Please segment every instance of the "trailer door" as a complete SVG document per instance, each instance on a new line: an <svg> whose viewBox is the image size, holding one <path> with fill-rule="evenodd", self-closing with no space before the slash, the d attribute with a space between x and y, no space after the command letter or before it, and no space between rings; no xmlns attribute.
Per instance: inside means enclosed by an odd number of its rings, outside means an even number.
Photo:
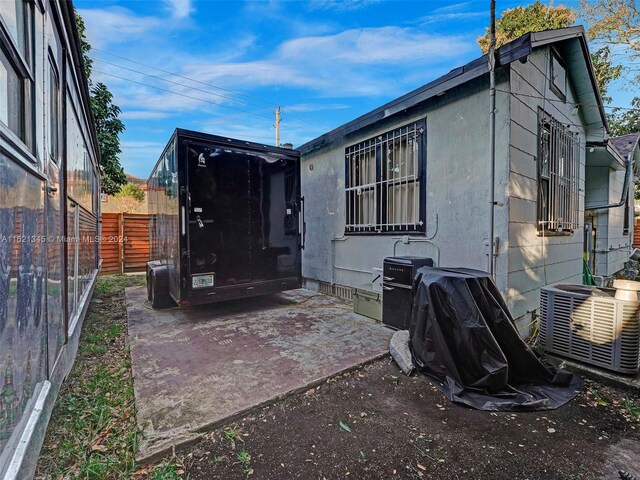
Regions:
<svg viewBox="0 0 640 480"><path fill-rule="evenodd" d="M249 178L248 161L245 155L203 144L188 142L188 206L189 263L191 283L190 288L196 289L247 283L251 281L250 248L250 207L248 199Z"/></svg>

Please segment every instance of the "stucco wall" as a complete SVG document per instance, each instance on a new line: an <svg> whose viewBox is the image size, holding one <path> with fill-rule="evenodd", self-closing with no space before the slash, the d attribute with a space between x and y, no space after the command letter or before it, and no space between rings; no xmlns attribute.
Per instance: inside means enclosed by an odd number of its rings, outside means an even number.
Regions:
<svg viewBox="0 0 640 480"><path fill-rule="evenodd" d="M563 103L549 88L549 48L541 48L530 55L526 63L514 62L511 66L511 91L510 156L509 189L508 291L506 299L514 318L526 316L539 307L539 293L542 286L559 282L572 283L581 283L583 238L585 159L585 134L580 114L572 112L574 97L570 87L567 92L567 103ZM564 124L569 124L571 131L580 133L580 193L579 213L580 225L570 236L545 236L537 231L537 127L539 107Z"/></svg>
<svg viewBox="0 0 640 480"><path fill-rule="evenodd" d="M394 254L437 257L440 249L440 266L461 266L488 270L488 247L485 243L489 235L489 203L488 75L407 112L400 112L379 123L322 148L302 155L302 193L305 197L305 214L307 225L306 245L303 255L303 276L309 279L351 286L367 283L371 278L370 272L373 267L381 267L383 259ZM395 235L345 236L345 170L344 163L345 147L422 118L426 118L427 151L426 162L426 235L412 236L411 240L423 240L404 244ZM507 211L505 194L508 176L509 94L498 91L497 100L496 199L504 205L496 208L496 236L507 238ZM506 254L497 258L497 280L499 288L506 290ZM498 75L498 89L507 90L509 85L506 71ZM437 246L423 241L430 237Z"/></svg>

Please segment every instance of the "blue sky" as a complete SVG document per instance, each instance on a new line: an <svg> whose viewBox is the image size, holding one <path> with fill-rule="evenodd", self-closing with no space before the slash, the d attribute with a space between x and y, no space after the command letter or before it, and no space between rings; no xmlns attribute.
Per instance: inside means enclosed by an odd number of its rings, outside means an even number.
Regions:
<svg viewBox="0 0 640 480"><path fill-rule="evenodd" d="M73 2L87 25L87 36L94 49L93 81L102 81L111 89L127 129L121 137L122 149L121 162L127 173L146 178L176 126L268 144L275 142L274 109L282 106L281 142L304 143L481 55L475 39L483 33L489 20L489 0L457 2L435 1L324 0L296 1L211 1L182 0L148 1L82 0ZM627 106L632 95L622 81L612 87L613 105ZM498 13L522 2L497 0ZM563 3L575 7L577 0Z"/></svg>

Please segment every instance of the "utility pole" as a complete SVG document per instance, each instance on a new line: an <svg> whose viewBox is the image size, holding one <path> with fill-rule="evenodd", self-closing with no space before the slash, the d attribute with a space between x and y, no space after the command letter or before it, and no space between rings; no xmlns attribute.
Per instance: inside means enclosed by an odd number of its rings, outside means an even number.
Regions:
<svg viewBox="0 0 640 480"><path fill-rule="evenodd" d="M490 114L489 121L490 161L490 218L489 241L489 272L491 277L495 279L494 263L495 255L495 242L494 233L495 211L495 112L496 96L495 73L495 62L496 58L495 54L496 44L496 0L490 0L490 44L488 56L489 76L490 87L489 92Z"/></svg>
<svg viewBox="0 0 640 480"><path fill-rule="evenodd" d="M280 124L281 120L280 113L280 107L276 107L278 108L275 111L275 143L276 147L280 147Z"/></svg>

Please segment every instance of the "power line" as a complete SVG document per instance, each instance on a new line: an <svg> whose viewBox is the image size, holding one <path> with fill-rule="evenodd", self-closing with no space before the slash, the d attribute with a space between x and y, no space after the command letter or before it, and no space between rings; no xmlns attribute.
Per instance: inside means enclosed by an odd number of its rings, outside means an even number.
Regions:
<svg viewBox="0 0 640 480"><path fill-rule="evenodd" d="M258 97L215 85L183 75L156 67L151 65L97 48L93 48L92 50L142 66L153 69L160 72L181 78L222 91L246 98L258 101L264 105L268 105L272 108L279 106L276 103L262 99ZM288 111L291 115L299 117L304 117L313 121L316 125L324 128L332 126L327 123L320 121L309 115L304 114L287 107L282 107L282 110ZM230 97L223 97L238 101L243 101ZM103 61L105 63L109 63L104 60L96 59L99 61ZM111 64L117 66L121 65ZM265 106L259 108L266 108Z"/></svg>
<svg viewBox="0 0 640 480"><path fill-rule="evenodd" d="M263 115L262 114L215 102L167 89L142 82L137 81L110 73L99 70L94 70L95 72L132 83L147 87L153 88L162 91L184 97L203 102L220 107L229 109L266 119L271 121L273 119L269 116ZM282 120L282 122L301 129L309 131L314 131L302 125L289 121ZM177 83L171 81L169 83Z"/></svg>
<svg viewBox="0 0 640 480"><path fill-rule="evenodd" d="M126 70L135 73L179 86L222 98L252 106L272 112L271 108L260 105L220 94L188 85L165 78L157 75L153 75L145 72L123 66L94 57L93 60L102 63ZM299 119L301 121L309 124L315 127L326 128L321 125L303 120ZM286 120L281 120L285 123L293 123Z"/></svg>
<svg viewBox="0 0 640 480"><path fill-rule="evenodd" d="M591 106L598 107L599 104L592 103L588 103L572 102L559 99L546 98L540 95L534 95L517 92L511 92L507 90L497 89L497 91L504 93L508 93L516 96L520 96L532 98L541 99L546 101L557 102L565 104L569 104L578 107L584 107ZM634 111L640 111L640 109L636 108L627 107L623 107L608 105L601 105L607 109L616 109Z"/></svg>

